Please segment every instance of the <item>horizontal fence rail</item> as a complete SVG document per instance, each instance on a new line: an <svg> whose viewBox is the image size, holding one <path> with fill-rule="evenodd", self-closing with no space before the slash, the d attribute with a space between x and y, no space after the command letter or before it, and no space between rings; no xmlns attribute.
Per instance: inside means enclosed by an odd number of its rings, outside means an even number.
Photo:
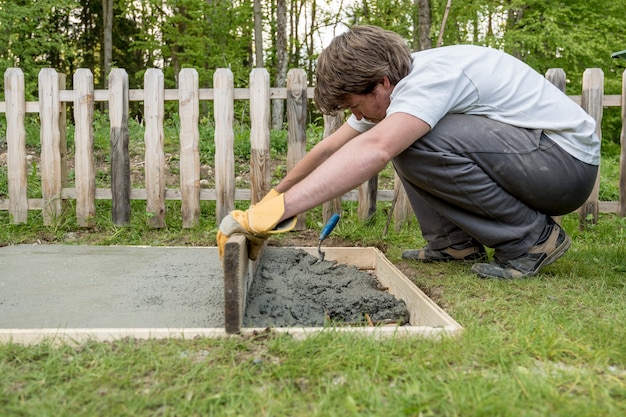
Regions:
<svg viewBox="0 0 626 417"><path fill-rule="evenodd" d="M5 101L0 103L0 112L6 115L8 195L0 195L0 210L8 210L13 224L27 223L28 210L42 210L44 224L49 225L61 215L64 200L75 200L77 221L81 227L93 226L97 199L112 200L112 221L121 226L130 222L130 200L145 200L149 226L156 228L165 227L165 200L181 200L182 227L191 228L199 223L200 200L216 201L216 219L218 223L234 206L236 200L259 201L270 188L270 100L286 100L288 137L287 172L303 157L306 151L306 120L308 101L313 95L313 88L307 86L306 73L300 69L289 70L286 88L271 88L268 71L259 67L250 73L249 88L234 88L233 73L228 69L216 69L213 89L198 88L198 72L194 69L183 69L178 75L178 89L165 89L163 71L149 68L144 75L144 89L129 89L127 72L122 69L112 69L107 90L95 90L92 72L80 68L73 76L73 90L66 89L66 76L51 69L42 69L39 74L38 102L26 101L24 75L19 68L8 68L4 74ZM584 108L598 123L597 132L600 137L603 107L621 107L620 201L598 201L599 178L589 199L579 210L581 225L590 218L595 220L599 212L626 215L626 152L625 139L626 111L626 71L622 77L622 95L604 95L604 76L602 70L595 68L584 71L582 95L569 97ZM375 212L377 201L391 201L395 227L400 227L413 216L405 194L396 174L393 190L379 190L376 176L354 190L323 205L324 220L341 210L341 201L359 201L358 214L361 219L367 219ZM250 189L235 188L236 174L234 152L234 100L250 100ZM110 125L110 188L97 188L95 180L94 145L94 110L96 101L107 103ZM214 101L215 188L201 189L199 115L200 101ZM165 188L164 109L165 101L177 101L179 121L179 188ZM129 155L129 102L143 102L144 132L144 183L142 189L131 183ZM38 113L40 119L41 161L40 166L41 198L28 198L28 171L25 126L26 113ZM67 104L72 104L74 120L74 187L68 187ZM562 69L550 69L545 77L565 91L565 74ZM324 116L324 136L331 134L343 122L339 117ZM298 228L304 228L304 213L298 219Z"/></svg>

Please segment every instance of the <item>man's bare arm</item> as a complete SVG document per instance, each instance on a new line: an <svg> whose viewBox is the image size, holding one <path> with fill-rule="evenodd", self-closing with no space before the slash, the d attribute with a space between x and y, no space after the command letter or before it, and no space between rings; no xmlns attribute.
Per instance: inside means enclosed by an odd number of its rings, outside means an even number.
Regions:
<svg viewBox="0 0 626 417"><path fill-rule="evenodd" d="M430 126L423 121L413 116L403 113L395 113L382 121L368 131L359 135L334 152L325 162L313 169L310 173L291 186L285 194L285 212L283 218L287 218L303 212L333 198L340 196L361 184L381 171L391 159L401 153L416 140L420 138L430 130Z"/></svg>
<svg viewBox="0 0 626 417"><path fill-rule="evenodd" d="M302 160L298 162L279 184L274 188L279 192L285 192L306 177L325 161L339 149L352 139L358 136L359 132L355 130L345 122L341 127L320 142L309 151Z"/></svg>

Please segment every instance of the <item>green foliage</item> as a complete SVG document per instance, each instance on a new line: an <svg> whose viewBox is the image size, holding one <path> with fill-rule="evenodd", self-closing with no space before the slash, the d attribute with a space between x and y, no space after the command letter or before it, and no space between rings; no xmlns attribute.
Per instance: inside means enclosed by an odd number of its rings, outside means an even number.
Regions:
<svg viewBox="0 0 626 417"><path fill-rule="evenodd" d="M65 31L69 21L72 9L76 7L76 2L72 0L42 0L34 2L24 1L10 1L2 0L0 4L0 70L3 74L8 67L20 67L25 74L26 90L27 99L32 99L37 96L37 78L40 68L54 67L68 70L63 66L65 62L71 62L76 51ZM3 77L0 81L0 93L4 91Z"/></svg>
<svg viewBox="0 0 626 417"><path fill-rule="evenodd" d="M250 2L228 2L224 1L208 2L201 0L191 0L177 1L166 1L168 7L174 12L170 15L163 15L162 33L163 42L157 46L166 61L166 78L171 83L178 71L184 67L196 68L199 73L200 87L212 87L212 78L215 68L230 68L233 72L236 86L247 85L250 67L250 46L252 42L252 6Z"/></svg>
<svg viewBox="0 0 626 417"><path fill-rule="evenodd" d="M349 11L351 25L358 24L376 25L395 32L410 40L413 36L412 29L417 26L417 22L413 22L413 27L405 23L413 21L413 10L417 7L413 1L409 0L376 0L370 1L366 0L361 2L355 2Z"/></svg>

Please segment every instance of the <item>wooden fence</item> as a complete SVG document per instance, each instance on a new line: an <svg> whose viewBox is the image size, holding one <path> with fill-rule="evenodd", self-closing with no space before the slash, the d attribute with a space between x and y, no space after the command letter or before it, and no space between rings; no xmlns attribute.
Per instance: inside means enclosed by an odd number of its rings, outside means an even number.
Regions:
<svg viewBox="0 0 626 417"><path fill-rule="evenodd" d="M73 75L73 90L66 90L66 77L52 69L42 69L39 74L39 102L25 101L24 75L20 69L11 68L5 71L5 101L0 103L0 113L6 113L8 196L0 196L0 210L8 210L12 224L27 223L28 210L42 210L44 224L50 225L60 216L65 200L75 200L77 222L85 228L93 225L97 199L112 200L112 220L121 226L130 222L130 200L145 200L149 226L157 228L165 226L165 200L181 200L182 227L189 228L198 224L201 200L216 200L216 222L220 221L234 206L235 200L257 201L270 189L270 102L274 99L286 100L288 131L287 171L304 156L306 149L306 127L307 105L313 89L307 86L306 72L299 69L289 70L286 88L270 88L269 75L265 69L255 69L250 73L249 89L234 88L233 75L229 69L218 69L214 76L214 89L199 89L197 70L184 68L179 74L178 89L165 89L163 72L158 69L147 69L143 89L129 90L127 73L122 69L111 70L108 90L95 90L92 72L81 68ZM620 201L598 201L599 179L589 199L579 210L581 224L591 218L596 219L599 212L626 214L626 151L624 127L626 123L626 70L622 77L622 95L604 95L604 75L601 69L587 69L583 76L582 96L569 96L597 120L600 138L603 106L620 106L622 115L620 185ZM398 178L393 190L378 190L376 177L341 197L324 204L324 219L340 209L341 201L359 201L359 218L366 219L376 211L376 201L392 201L395 225L398 229L412 214ZM234 100L250 100L250 189L236 189L234 151ZM202 99L214 101L215 149L215 189L201 189L199 153L199 104ZM164 101L178 101L180 126L179 144L180 162L180 188L166 188L164 174ZM94 107L96 102L108 102L110 125L110 188L96 188L93 146L94 138ZM130 181L128 116L130 101L143 102L145 130L144 188L138 188ZM28 171L25 126L25 113L38 113L40 118L41 160L40 166L41 198L28 198ZM72 104L75 122L74 187L68 187L66 133L66 106ZM564 91L566 74L560 68L547 71L546 77ZM336 118L325 117L324 136L330 134L342 121ZM298 227L304 227L304 215L300 215Z"/></svg>

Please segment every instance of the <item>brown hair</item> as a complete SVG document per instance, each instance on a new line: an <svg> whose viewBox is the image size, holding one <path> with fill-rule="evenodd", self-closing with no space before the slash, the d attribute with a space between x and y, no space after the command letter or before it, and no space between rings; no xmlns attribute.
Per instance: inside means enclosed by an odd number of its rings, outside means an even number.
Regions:
<svg viewBox="0 0 626 417"><path fill-rule="evenodd" d="M351 27L349 31L335 37L327 48L322 51L317 61L316 80L316 87L314 93L315 103L323 114L333 114L345 107L347 96L351 94L369 94L386 75L394 86L409 73L411 66L411 50L401 36L393 32L375 26L361 25Z"/></svg>

